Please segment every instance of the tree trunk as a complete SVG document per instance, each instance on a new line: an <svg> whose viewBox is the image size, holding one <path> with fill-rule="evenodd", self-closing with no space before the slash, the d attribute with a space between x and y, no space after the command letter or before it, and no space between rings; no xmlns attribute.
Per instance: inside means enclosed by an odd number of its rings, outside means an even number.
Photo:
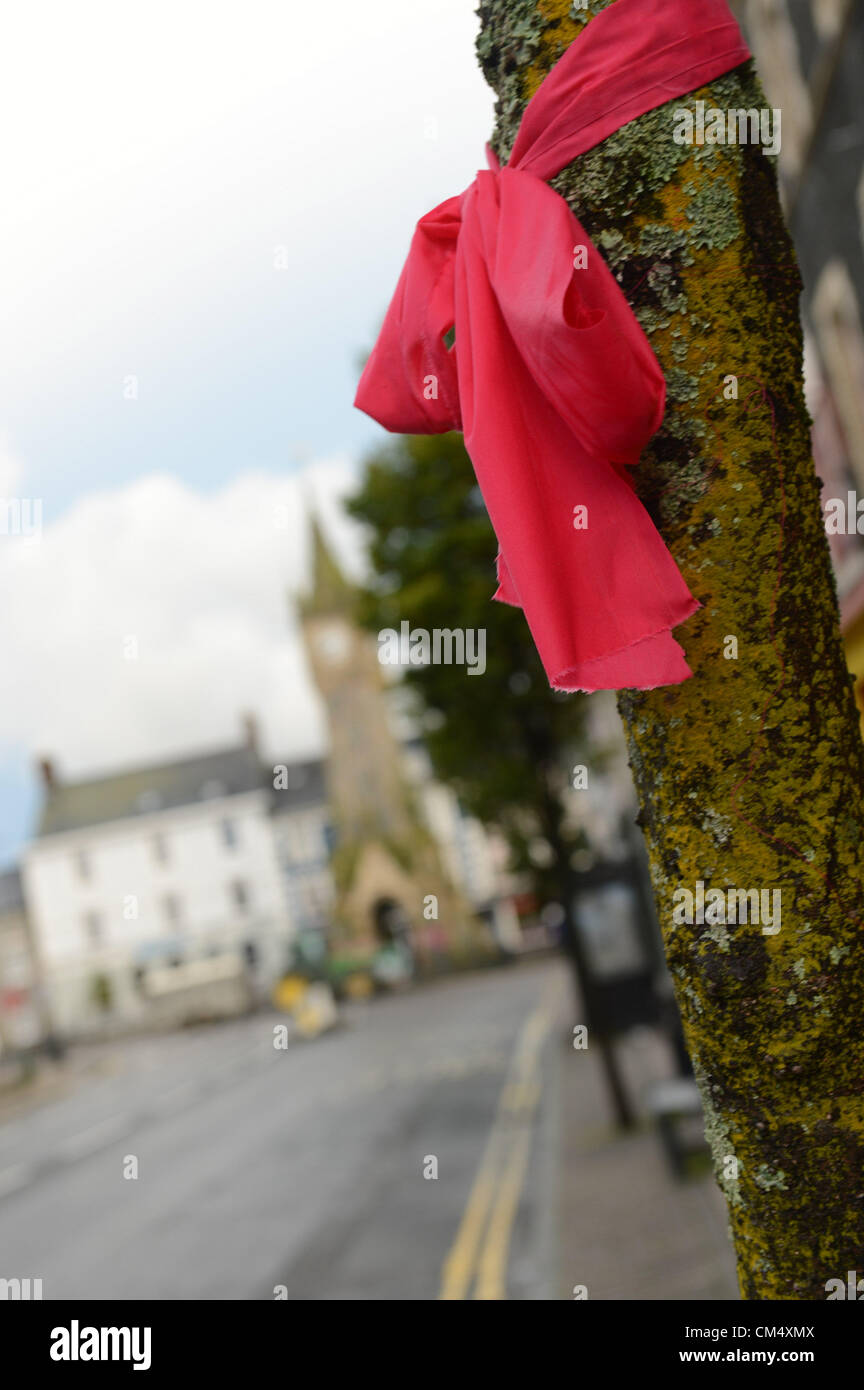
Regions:
<svg viewBox="0 0 864 1390"><path fill-rule="evenodd" d="M678 631L695 677L684 685L619 697L666 952L705 1109L717 1175L727 1199L744 1298L824 1300L827 1280L864 1272L864 937L859 907L864 866L864 751L839 635L836 598L812 461L803 391L798 269L779 206L773 163L754 145L677 145L672 141L673 109L680 107L763 108L768 104L750 63L704 88L642 117L572 164L554 182L618 277L664 369L669 397L665 421L634 476L641 495L702 609ZM587 12L571 11L569 0L482 0L478 54L499 99L494 148L506 160L527 98L585 23L614 0L588 0ZM781 890L780 931L751 923L674 924L675 890Z"/></svg>

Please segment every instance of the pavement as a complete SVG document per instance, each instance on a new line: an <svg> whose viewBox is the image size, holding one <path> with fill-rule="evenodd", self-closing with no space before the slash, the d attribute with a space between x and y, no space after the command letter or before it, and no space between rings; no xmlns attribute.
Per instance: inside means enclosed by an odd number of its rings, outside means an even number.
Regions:
<svg viewBox="0 0 864 1390"><path fill-rule="evenodd" d="M279 1016L267 1013L188 1031L75 1051L64 1085L0 1118L0 1278L41 1278L44 1299L539 1300L572 1299L574 1286L586 1286L588 1298L736 1298L721 1198L709 1176L677 1184L666 1168L655 1132L646 1124L623 1138L610 1124L599 1061L591 1049L573 1050L568 972L562 961L548 958L444 979L406 993L350 1006L342 1026L318 1039L274 1047ZM642 1031L622 1045L622 1063L637 1101L652 1081L671 1074L672 1064L655 1035Z"/></svg>
<svg viewBox="0 0 864 1390"><path fill-rule="evenodd" d="M587 1291L577 1296L605 1300L738 1300L739 1295L725 1203L706 1160L702 1174L680 1182L671 1173L654 1123L648 1119L646 1100L653 1086L675 1074L675 1064L665 1040L649 1028L633 1032L617 1045L618 1060L638 1113L638 1126L624 1135L613 1127L599 1063L590 1051L568 1053L563 1045L551 1050L546 1092L549 1121L556 1129L556 1204L560 1236L557 1246L557 1297L572 1298L578 1285Z"/></svg>

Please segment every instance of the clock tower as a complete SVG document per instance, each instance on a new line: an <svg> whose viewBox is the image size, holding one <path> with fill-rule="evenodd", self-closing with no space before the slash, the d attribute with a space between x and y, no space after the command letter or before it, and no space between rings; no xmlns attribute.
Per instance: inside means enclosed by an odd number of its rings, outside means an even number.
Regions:
<svg viewBox="0 0 864 1390"><path fill-rule="evenodd" d="M390 726L388 700L374 636L359 627L354 618L356 595L334 558L316 517L310 522L312 587L299 604L304 640L313 678L326 706L330 744L327 765L328 794L336 839L332 863L336 892L334 929L343 946L368 951L399 937L422 963L436 941L443 949L469 950L479 934L470 909L445 875L435 841L419 817L411 791L403 777L401 747Z"/></svg>

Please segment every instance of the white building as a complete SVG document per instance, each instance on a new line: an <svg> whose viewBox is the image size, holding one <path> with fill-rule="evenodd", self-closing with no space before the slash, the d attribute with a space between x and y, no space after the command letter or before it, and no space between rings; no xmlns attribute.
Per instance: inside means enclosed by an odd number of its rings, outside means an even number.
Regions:
<svg viewBox="0 0 864 1390"><path fill-rule="evenodd" d="M26 912L20 874L16 868L0 873L0 1066L9 1058L36 1046L43 1034L43 1000Z"/></svg>
<svg viewBox="0 0 864 1390"><path fill-rule="evenodd" d="M416 798L421 818L436 840L447 875L462 891L476 913L485 919L499 945L506 951L517 952L522 944L521 927L514 903L517 884L509 869L510 851L504 836L486 828L475 818L467 814L450 788L434 780L430 759L422 740L416 738L403 745L403 773Z"/></svg>
<svg viewBox="0 0 864 1390"><path fill-rule="evenodd" d="M330 870L330 856L333 848L325 776L325 765L322 759L273 764L272 833L287 895L290 915L297 929L315 928L326 929L335 895Z"/></svg>
<svg viewBox="0 0 864 1390"><path fill-rule="evenodd" d="M64 783L50 763L42 762L45 798L35 840L24 851L21 867L25 899L55 1025L62 1033L85 1030L107 1017L130 1022L147 1017L146 974L152 968L230 952L239 954L262 989L284 967L293 926L284 879L277 856L271 821L272 793L250 736L245 746L85 781Z"/></svg>
<svg viewBox="0 0 864 1390"><path fill-rule="evenodd" d="M305 927L327 928L335 894L330 869L332 839L323 760L263 764L256 745L254 720L247 717L245 743L224 750L81 781L64 781L48 760L40 764L45 796L36 834L23 853L21 871L24 897L54 1029L63 1034L79 1034L107 1027L145 1026L155 1018L148 986L165 968L232 954L244 964L255 994L262 999L290 963L292 937ZM415 787L423 819L438 841L449 874L505 946L515 946L519 925L503 883L506 848L462 812L453 793L433 781L424 748L416 741L403 749L405 773Z"/></svg>

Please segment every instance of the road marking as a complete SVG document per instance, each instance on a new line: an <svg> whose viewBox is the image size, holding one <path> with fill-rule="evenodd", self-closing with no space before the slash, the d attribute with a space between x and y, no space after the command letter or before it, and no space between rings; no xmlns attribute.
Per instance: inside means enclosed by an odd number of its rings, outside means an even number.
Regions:
<svg viewBox="0 0 864 1390"><path fill-rule="evenodd" d="M526 1121L521 1132L510 1146L499 1187L497 1199L490 1218L484 1247L478 1261L474 1300L502 1300L506 1298L506 1276L511 1233L526 1175L533 1134L531 1125Z"/></svg>
<svg viewBox="0 0 864 1390"><path fill-rule="evenodd" d="M474 1181L456 1238L443 1267L441 1291L438 1297L442 1300L464 1300L470 1285L483 1231L495 1191L495 1175L498 1165L498 1154L502 1146L503 1133L494 1125Z"/></svg>
<svg viewBox="0 0 864 1390"><path fill-rule="evenodd" d="M546 989L537 1008L528 1016L519 1032L499 1099L493 1124L454 1242L444 1264L439 1300L465 1300L476 1274L476 1299L503 1299L506 1295L506 1272L511 1232L525 1180L533 1130L532 1121L539 1102L541 1086L537 1075L543 1046L554 1021L563 981L560 976Z"/></svg>

